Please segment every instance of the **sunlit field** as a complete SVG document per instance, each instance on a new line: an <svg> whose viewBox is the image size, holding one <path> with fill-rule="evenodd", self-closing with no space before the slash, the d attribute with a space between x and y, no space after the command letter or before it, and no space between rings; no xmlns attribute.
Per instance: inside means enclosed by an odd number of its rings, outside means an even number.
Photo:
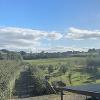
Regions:
<svg viewBox="0 0 100 100"><path fill-rule="evenodd" d="M96 78L97 76L99 77L99 68L97 68L98 71L96 72L92 70L90 72L91 67L90 70L87 66L87 62L88 64L87 59L89 58L85 57L70 57L68 58L53 58L47 59L31 60L26 60L26 62L30 63L34 68L34 66L36 67L41 69L39 70L43 70L39 72L42 72L43 76L45 75L49 75L50 76L49 81L51 83L55 81L61 81L65 83L67 85L77 85L92 83L98 83L100 82L99 78ZM69 74L72 77L69 79ZM70 84L69 80L71 81L71 84Z"/></svg>

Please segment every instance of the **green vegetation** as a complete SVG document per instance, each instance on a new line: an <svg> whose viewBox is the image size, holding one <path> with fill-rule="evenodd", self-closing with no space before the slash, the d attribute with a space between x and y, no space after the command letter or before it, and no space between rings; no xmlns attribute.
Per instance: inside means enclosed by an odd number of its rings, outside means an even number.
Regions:
<svg viewBox="0 0 100 100"><path fill-rule="evenodd" d="M12 93L14 85L15 85L15 81L18 77L20 73L23 69L22 59L21 55L15 52L13 52L3 49L4 50L0 50L0 100L6 100L10 98L11 98Z"/></svg>
<svg viewBox="0 0 100 100"><path fill-rule="evenodd" d="M92 55L88 57L77 57L61 58L55 58L34 60L27 60L28 64L29 63L34 67L38 68L39 69L43 71L40 72L39 70L39 74L43 74L45 76L49 76L49 83L51 84L55 82L59 82L60 81L66 84L67 85L78 85L90 83L98 83L100 82L99 78L100 76L99 71L100 73L100 56L95 56L93 55L92 57Z"/></svg>
<svg viewBox="0 0 100 100"><path fill-rule="evenodd" d="M29 65L28 66L23 72L22 71L19 77L15 82L15 88L14 86L13 96L16 97L20 98L24 97L28 96L26 97L35 96L44 95L54 93L52 90L52 89L48 83L45 79L44 77L44 73L42 73L42 70L34 66L35 67L33 67Z"/></svg>
<svg viewBox="0 0 100 100"><path fill-rule="evenodd" d="M0 61L0 100L4 100L10 98L11 96L12 91L15 83L15 80L18 76L21 70L22 70L21 67L22 66L20 62L12 61L8 61L2 60L4 61Z"/></svg>
<svg viewBox="0 0 100 100"><path fill-rule="evenodd" d="M61 58L61 56L58 58L47 58L41 59L27 60L23 60L21 54L17 52L13 52L5 50L1 50L0 53L0 100L5 100L15 96L19 97L28 96L36 96L55 93L54 89L51 86L51 85L55 87L56 86L74 85L78 85L92 83L100 83L100 54L95 53L94 50L90 50L89 52L91 52L86 56L74 56L69 56ZM46 55L44 54L46 53L42 52L42 56ZM57 54L56 52L55 55Z"/></svg>
<svg viewBox="0 0 100 100"><path fill-rule="evenodd" d="M19 52L22 56L24 60L28 60L41 59L55 58L60 58L73 57L86 57L92 55L90 54L96 55L100 54L100 49L96 49L92 48L94 49L88 49L88 51L87 52L81 51L83 52L79 51L72 51L58 52L51 52L53 53L42 51L39 53L31 53L33 52L28 53L24 51L21 51Z"/></svg>
<svg viewBox="0 0 100 100"><path fill-rule="evenodd" d="M22 57L20 53L12 51L9 51L5 49L1 49L3 50L0 50L0 60L16 60L17 61L22 60Z"/></svg>

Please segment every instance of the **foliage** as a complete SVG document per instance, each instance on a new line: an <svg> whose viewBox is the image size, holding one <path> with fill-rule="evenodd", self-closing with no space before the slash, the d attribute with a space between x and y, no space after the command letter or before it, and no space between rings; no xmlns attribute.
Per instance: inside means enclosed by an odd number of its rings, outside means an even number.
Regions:
<svg viewBox="0 0 100 100"><path fill-rule="evenodd" d="M87 66L96 66L94 67L100 66L100 56L91 56L87 58Z"/></svg>
<svg viewBox="0 0 100 100"><path fill-rule="evenodd" d="M53 66L53 70L51 74L50 75L49 82L52 83L54 81L62 81L62 82L67 84L65 85L78 85L96 82L100 82L99 79L100 81L100 75L99 64L98 62L98 67L95 63L96 66L95 67L93 66L89 66L89 62L92 62L92 59L90 59L90 54L88 58L86 57L77 57L61 58L52 58L46 59L30 60L25 61L37 67L38 67L42 70L43 76L49 75L48 70L49 64L51 67L51 65ZM99 59L99 54L98 57L96 55L93 55L92 57L96 62L97 58ZM95 81L94 79L95 77ZM42 67L39 67L40 66Z"/></svg>
<svg viewBox="0 0 100 100"><path fill-rule="evenodd" d="M14 90L15 90L14 94L13 92L14 96L17 96L21 98L21 96L26 95L32 96L36 96L41 95L48 94L47 90L49 89L46 87L46 82L44 78L41 77L43 76L39 76L39 71L38 73L39 69L35 67L31 68L33 67L30 67L25 70L26 71L21 72L20 76L16 81Z"/></svg>
<svg viewBox="0 0 100 100"><path fill-rule="evenodd" d="M48 73L51 74L54 70L54 69L53 65L49 65L48 68Z"/></svg>
<svg viewBox="0 0 100 100"><path fill-rule="evenodd" d="M59 73L60 72L65 74L68 69L66 64L62 64L59 69Z"/></svg>
<svg viewBox="0 0 100 100"><path fill-rule="evenodd" d="M58 87L63 87L67 85L61 81L53 81L52 84L52 86L56 87L60 86Z"/></svg>
<svg viewBox="0 0 100 100"><path fill-rule="evenodd" d="M59 85L59 84L64 86L65 85L77 85L89 83L94 82L99 82L100 78L100 68L99 70L100 62L100 57L94 54L90 56L91 52L94 53L94 50L90 51L88 51L89 55L87 59L87 56L75 57L76 52L73 52L74 54L74 57L70 56L68 58L68 55L66 53L56 53L50 54L52 53L47 53L43 52L34 54L32 53L27 53L22 51L19 53L14 52L10 52L6 50L2 50L0 53L0 60L1 58L0 65L0 99L3 100L10 97L10 95L14 86L14 84L15 80L21 71L21 66L20 68L21 59L22 61L21 55L27 59L37 59L39 60L30 60L24 61L24 66L26 67L24 71L25 72L24 74L28 72L28 79L33 83L31 84L33 87L31 89L32 96L48 94L52 91L50 84L53 85ZM18 79L21 79L21 81L25 81L25 79L23 78L18 77ZM61 55L63 54L64 55L66 54L67 56L67 58L59 58L62 57L66 57ZM47 81L45 78L47 76L49 77ZM71 54L72 52L68 52ZM44 58L42 59L38 59L40 58ZM43 59L45 58L49 58L47 59ZM31 56L33 58L30 58ZM29 83L27 82L26 82L24 83ZM59 57L57 58L54 57ZM28 56L29 58L27 58ZM4 60L5 59L7 60ZM23 68L22 69L23 71Z"/></svg>
<svg viewBox="0 0 100 100"><path fill-rule="evenodd" d="M20 66L22 65L18 62L14 61L1 60L3 61L0 61L0 100L4 100L10 98L14 83L15 80L19 72L19 70L21 70Z"/></svg>
<svg viewBox="0 0 100 100"><path fill-rule="evenodd" d="M27 53L23 51L20 51L20 53L23 57L24 60L28 60L37 59L41 59L54 58L60 58L73 57L85 57L89 54L85 52L76 51L72 51L60 52L52 52L52 53L41 51L43 52L37 53L31 53L33 52Z"/></svg>
<svg viewBox="0 0 100 100"><path fill-rule="evenodd" d="M20 53L12 51L9 51L5 49L1 49L3 50L0 50L0 60L14 60L18 61L22 60L22 57Z"/></svg>

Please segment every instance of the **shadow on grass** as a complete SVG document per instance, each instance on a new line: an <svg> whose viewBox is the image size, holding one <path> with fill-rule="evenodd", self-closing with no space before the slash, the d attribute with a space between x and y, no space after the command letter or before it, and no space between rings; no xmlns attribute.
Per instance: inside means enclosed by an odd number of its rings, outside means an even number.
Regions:
<svg viewBox="0 0 100 100"><path fill-rule="evenodd" d="M80 72L81 75L83 75L87 74L91 77L87 78L87 81L83 83L89 83L94 82L99 79L100 79L100 72L96 66L93 70L93 68L83 67L82 68L74 69L75 72Z"/></svg>

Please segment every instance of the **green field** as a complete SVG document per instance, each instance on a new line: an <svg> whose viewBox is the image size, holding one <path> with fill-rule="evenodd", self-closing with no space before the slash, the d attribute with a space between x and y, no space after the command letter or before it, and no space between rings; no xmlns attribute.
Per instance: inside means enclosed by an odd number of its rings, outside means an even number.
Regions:
<svg viewBox="0 0 100 100"><path fill-rule="evenodd" d="M34 67L40 68L40 72L39 75L41 72L41 75L46 76L46 75L50 76L49 81L51 83L55 81L61 81L67 85L79 85L83 84L92 83L98 83L100 82L99 78L100 74L99 76L99 68L97 68L98 71L96 72L93 71L94 69L90 71L91 70L87 69L87 58L85 57L70 57L68 58L54 58L46 59L32 60L28 60L24 61L30 63L33 67L36 66ZM48 72L48 67L51 71L52 72ZM63 69L60 68L64 67L64 69ZM70 74L70 78L69 80L69 76ZM70 83L69 81L71 81L71 84ZM51 69L49 68L52 67ZM61 72L60 69L62 70ZM64 71L65 70L67 71Z"/></svg>
<svg viewBox="0 0 100 100"><path fill-rule="evenodd" d="M50 94L54 94L54 91L51 90L51 85L54 86L64 86L68 85L73 86L85 84L94 83L100 83L100 58L99 56L97 57L94 56L90 57L76 57L58 58L43 59L31 60L26 60L22 61L12 60L1 60L0 63L0 86L1 84L0 91L0 96L2 100L6 100L6 98L18 97L19 98L22 96L27 96L29 97L45 95Z"/></svg>
<svg viewBox="0 0 100 100"><path fill-rule="evenodd" d="M67 58L52 58L44 59L30 60L25 60L23 61L28 62L32 64L55 64L62 63L66 63L71 62L69 63L73 62L71 63L76 62L81 63L79 62L83 63L82 62L84 63L86 60L86 58L84 57L69 57Z"/></svg>

